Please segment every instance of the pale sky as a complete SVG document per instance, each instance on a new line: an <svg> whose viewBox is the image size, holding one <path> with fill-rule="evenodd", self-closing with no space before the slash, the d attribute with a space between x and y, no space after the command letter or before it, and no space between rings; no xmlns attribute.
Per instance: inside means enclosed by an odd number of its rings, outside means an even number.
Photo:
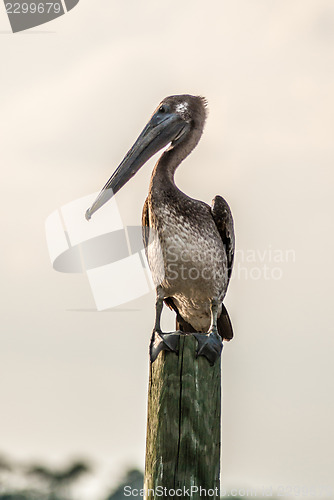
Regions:
<svg viewBox="0 0 334 500"><path fill-rule="evenodd" d="M45 460L57 466L74 456L86 456L107 469L111 486L128 464L144 468L149 343L154 317L154 292L116 309L97 313L86 276L57 273L50 264L43 227L49 214L63 205L100 189L123 157L162 98L175 93L201 94L208 98L210 114L200 145L179 169L175 181L185 193L209 203L217 193L228 199L235 221L237 256L234 275L225 300L233 322L236 338L223 349L222 484L228 487L296 487L334 488L333 471L333 356L332 283L333 227L334 5L331 0L248 0L200 2L196 0L127 2L80 1L74 10L52 22L24 33L11 34L4 7L0 6L1 96L1 185L2 227L0 367L0 452L19 460ZM121 215L125 224L139 224L154 159L116 196ZM172 316L164 321L172 328Z"/></svg>

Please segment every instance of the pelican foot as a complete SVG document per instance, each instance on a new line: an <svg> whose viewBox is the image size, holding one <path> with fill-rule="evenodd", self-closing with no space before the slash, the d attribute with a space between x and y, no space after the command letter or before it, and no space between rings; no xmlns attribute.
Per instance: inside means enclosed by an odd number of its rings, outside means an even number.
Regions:
<svg viewBox="0 0 334 500"><path fill-rule="evenodd" d="M222 340L219 334L214 332L209 332L208 334L196 333L193 334L196 339L197 339L198 343L198 348L196 353L196 357L203 356L207 358L211 366L213 366L216 360L220 357L223 346Z"/></svg>
<svg viewBox="0 0 334 500"><path fill-rule="evenodd" d="M160 352L164 350L178 354L179 350L179 340L181 332L178 331L169 333L162 333L161 331L153 330L153 331L150 343L150 359L152 364L155 361Z"/></svg>

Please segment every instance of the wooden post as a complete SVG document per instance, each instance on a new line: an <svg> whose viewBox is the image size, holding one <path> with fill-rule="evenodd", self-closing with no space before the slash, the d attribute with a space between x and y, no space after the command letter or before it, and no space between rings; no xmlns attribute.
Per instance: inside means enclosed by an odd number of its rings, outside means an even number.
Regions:
<svg viewBox="0 0 334 500"><path fill-rule="evenodd" d="M221 358L212 367L203 356L196 359L195 354L198 343L192 335L181 336L179 355L163 351L151 366L149 385L145 477L144 486L147 499L157 498L148 490L164 491L162 498L191 498L197 500L205 498L220 498L220 433L221 411ZM177 489L182 490L182 495L172 492Z"/></svg>

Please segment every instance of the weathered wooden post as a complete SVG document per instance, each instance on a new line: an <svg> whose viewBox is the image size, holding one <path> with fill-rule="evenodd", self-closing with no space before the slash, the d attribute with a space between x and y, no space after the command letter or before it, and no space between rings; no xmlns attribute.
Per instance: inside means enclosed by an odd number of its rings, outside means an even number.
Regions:
<svg viewBox="0 0 334 500"><path fill-rule="evenodd" d="M220 486L220 433L221 411L221 357L212 367L205 357L196 358L197 340L191 335L181 336L179 355L163 351L151 366L149 386L145 476L144 485L147 499L154 499L154 494L163 492L162 498L190 498L194 499L219 498Z"/></svg>

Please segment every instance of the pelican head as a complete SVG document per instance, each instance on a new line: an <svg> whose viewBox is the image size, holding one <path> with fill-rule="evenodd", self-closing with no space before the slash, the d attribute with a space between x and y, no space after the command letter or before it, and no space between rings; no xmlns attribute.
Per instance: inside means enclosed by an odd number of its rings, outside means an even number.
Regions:
<svg viewBox="0 0 334 500"><path fill-rule="evenodd" d="M174 148L179 144L185 140L192 130L199 130L201 134L205 119L206 113L205 109L206 103L205 98L189 95L177 95L166 97L158 106L147 124L129 151L103 188L91 207L86 212L86 219L89 220L94 213L125 185L150 158L161 149L170 144L170 148Z"/></svg>

